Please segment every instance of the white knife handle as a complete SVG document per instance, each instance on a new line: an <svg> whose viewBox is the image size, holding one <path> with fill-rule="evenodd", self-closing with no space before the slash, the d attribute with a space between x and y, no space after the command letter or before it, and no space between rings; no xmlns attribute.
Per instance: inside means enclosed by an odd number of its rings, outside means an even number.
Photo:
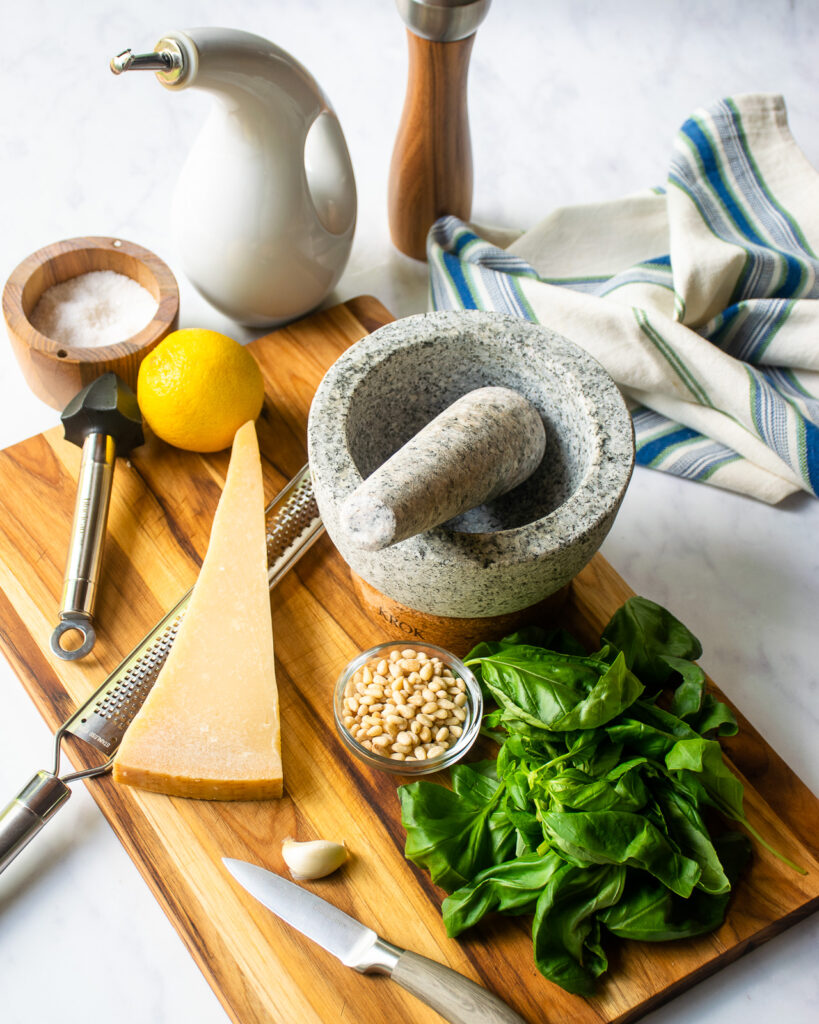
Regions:
<svg viewBox="0 0 819 1024"><path fill-rule="evenodd" d="M403 951L390 975L393 981L435 1010L451 1024L527 1024L524 1020L499 998L478 984L446 966L409 951Z"/></svg>

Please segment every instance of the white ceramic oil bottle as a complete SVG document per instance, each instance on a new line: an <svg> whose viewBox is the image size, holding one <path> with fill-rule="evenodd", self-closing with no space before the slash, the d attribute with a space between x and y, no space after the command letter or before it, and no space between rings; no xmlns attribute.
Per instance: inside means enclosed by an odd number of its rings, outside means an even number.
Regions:
<svg viewBox="0 0 819 1024"><path fill-rule="evenodd" d="M270 326L290 321L314 309L335 286L347 262L353 238L357 205L353 170L343 133L326 96L310 73L289 54L262 37L237 30L211 27L172 32L160 39L152 53L135 55L128 50L111 60L114 73L136 69L154 70L160 83L171 91L195 87L211 93L215 103L180 173L173 203L173 226L183 270L204 297L227 316L248 326Z"/></svg>

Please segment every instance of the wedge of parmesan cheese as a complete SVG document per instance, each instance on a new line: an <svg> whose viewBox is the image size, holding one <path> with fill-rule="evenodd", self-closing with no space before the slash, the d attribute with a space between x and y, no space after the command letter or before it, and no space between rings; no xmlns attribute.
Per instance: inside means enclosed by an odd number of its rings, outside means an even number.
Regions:
<svg viewBox="0 0 819 1024"><path fill-rule="evenodd" d="M146 701L125 734L114 761L113 774L115 781L170 795L215 800L254 800L281 796L283 779L280 749L280 728L268 581L262 472L254 424L250 421L237 430L224 489L215 514L208 549L186 613L170 653Z"/></svg>

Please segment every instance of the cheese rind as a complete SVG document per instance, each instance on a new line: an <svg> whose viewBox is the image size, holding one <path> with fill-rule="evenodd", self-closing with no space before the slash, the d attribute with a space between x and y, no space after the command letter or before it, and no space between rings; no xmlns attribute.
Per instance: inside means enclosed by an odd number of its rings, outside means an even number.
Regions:
<svg viewBox="0 0 819 1024"><path fill-rule="evenodd" d="M115 781L170 795L216 800L255 800L282 796L282 775L279 716L268 583L263 483L254 423L248 422L236 432L225 486L214 518L208 549L186 613L166 662L145 702L125 734L114 761L113 774Z"/></svg>

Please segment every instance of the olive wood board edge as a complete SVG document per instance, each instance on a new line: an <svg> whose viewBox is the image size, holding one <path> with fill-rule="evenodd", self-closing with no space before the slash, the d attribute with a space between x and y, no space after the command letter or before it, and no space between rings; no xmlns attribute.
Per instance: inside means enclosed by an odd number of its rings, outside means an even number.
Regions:
<svg viewBox="0 0 819 1024"><path fill-rule="evenodd" d="M338 672L352 655L385 638L356 600L349 572L325 535L271 594L282 715L286 794L280 802L220 803L175 799L118 786L105 777L87 786L233 1020L242 1023L323 1024L341 1019L369 1024L440 1021L436 1014L383 978L360 976L282 923L236 885L221 866L221 856L252 860L286 874L279 846L285 836L343 838L354 856L337 874L309 887L391 940L458 970L492 989L530 1021L629 1022L819 906L819 802L740 714L741 735L725 744L736 766L746 777L749 818L811 872L800 877L764 852L756 853L719 931L703 938L663 944L607 943L614 970L591 1001L571 996L543 979L534 968L526 918L489 920L457 942L446 937L440 917L441 892L402 856L404 838L393 781L359 764L343 749L332 726L331 694ZM47 647L61 585L80 454L56 428L0 452L0 645L47 724L54 729L85 699L197 577L229 454L204 457L172 450L151 436L115 474L95 652L81 663L58 662ZM266 380L267 397L258 427L267 494L272 497L305 461L305 425L311 397L325 370L348 345L392 318L379 302L366 296L329 309L251 343ZM630 589L599 554L574 581L560 618L591 644ZM87 767L96 755L77 743L69 751L75 767Z"/></svg>

